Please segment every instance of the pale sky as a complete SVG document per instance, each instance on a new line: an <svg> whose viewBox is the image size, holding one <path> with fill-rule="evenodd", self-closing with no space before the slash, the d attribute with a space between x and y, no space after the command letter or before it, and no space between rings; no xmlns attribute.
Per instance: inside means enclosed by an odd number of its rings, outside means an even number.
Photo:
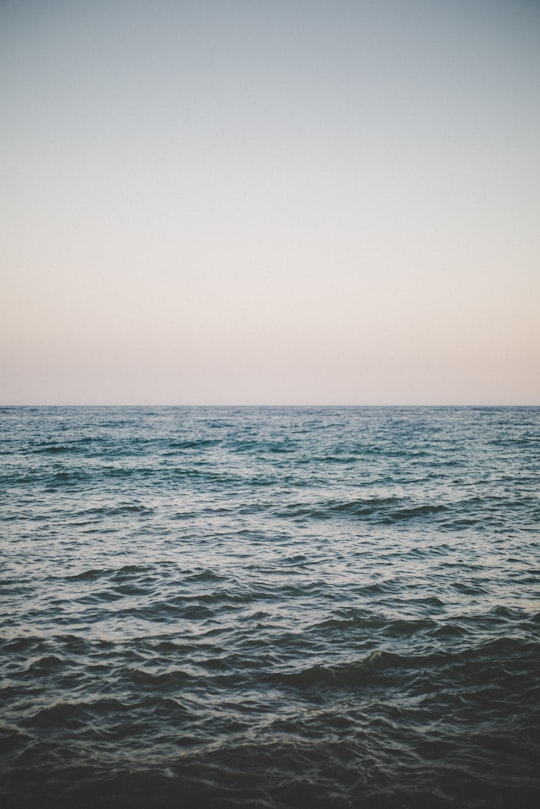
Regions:
<svg viewBox="0 0 540 809"><path fill-rule="evenodd" d="M533 0L103 0L0 0L0 404L540 404L540 3Z"/></svg>

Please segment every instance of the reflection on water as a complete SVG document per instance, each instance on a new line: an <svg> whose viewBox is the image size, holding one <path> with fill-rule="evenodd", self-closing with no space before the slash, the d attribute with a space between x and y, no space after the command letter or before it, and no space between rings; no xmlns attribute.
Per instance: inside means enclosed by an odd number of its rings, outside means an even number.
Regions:
<svg viewBox="0 0 540 809"><path fill-rule="evenodd" d="M205 807L537 807L540 794L538 774L540 694L538 499L539 409L305 408L5 408L0 414L3 623L0 740L3 805L10 807L108 806Z"/></svg>

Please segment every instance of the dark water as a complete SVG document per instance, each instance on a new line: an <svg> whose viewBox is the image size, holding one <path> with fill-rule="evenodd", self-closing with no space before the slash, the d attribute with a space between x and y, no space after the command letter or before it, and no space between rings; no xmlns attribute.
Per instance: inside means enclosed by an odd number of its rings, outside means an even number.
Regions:
<svg viewBox="0 0 540 809"><path fill-rule="evenodd" d="M1 643L1 795L3 807L252 807L256 809L286 807L536 807L540 804L540 652L539 465L540 409L8 408L0 412L2 638Z"/></svg>

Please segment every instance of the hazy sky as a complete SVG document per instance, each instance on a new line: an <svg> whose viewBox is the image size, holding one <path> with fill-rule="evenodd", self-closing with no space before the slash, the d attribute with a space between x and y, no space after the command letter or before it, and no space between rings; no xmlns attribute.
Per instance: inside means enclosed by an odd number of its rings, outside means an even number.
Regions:
<svg viewBox="0 0 540 809"><path fill-rule="evenodd" d="M535 0L147 0L0 0L0 214L0 399L1 403L209 404L540 404L540 3Z"/></svg>

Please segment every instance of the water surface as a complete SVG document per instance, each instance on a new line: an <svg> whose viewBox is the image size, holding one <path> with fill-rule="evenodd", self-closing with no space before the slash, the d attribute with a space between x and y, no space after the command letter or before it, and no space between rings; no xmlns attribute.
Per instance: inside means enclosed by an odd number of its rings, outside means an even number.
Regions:
<svg viewBox="0 0 540 809"><path fill-rule="evenodd" d="M1 583L2 602L0 751L2 800L5 807L252 807L256 809L312 808L536 807L540 798L540 626L539 481L540 408L5 408L0 411Z"/></svg>

